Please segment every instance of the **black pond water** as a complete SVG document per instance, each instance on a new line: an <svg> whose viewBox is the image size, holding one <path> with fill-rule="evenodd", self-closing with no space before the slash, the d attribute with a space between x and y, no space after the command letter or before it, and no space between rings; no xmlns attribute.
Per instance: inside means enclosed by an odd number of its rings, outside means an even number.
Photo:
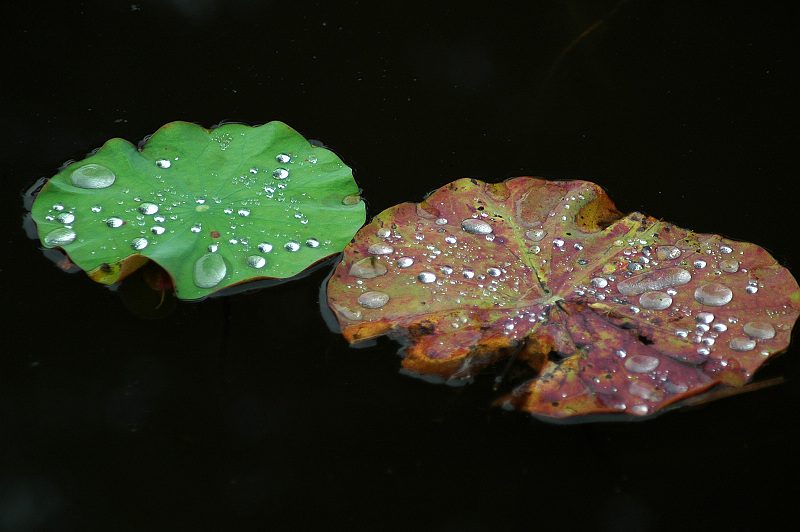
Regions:
<svg viewBox="0 0 800 532"><path fill-rule="evenodd" d="M162 320L142 320L124 308L119 294L57 269L22 231L22 191L114 136L136 142L168 121L182 119L210 126L225 119L259 124L276 118L327 144L353 168L373 214L461 177L500 180L519 175L589 179L604 185L623 212L639 210L693 229L759 243L790 267L797 268L796 93L790 61L798 52L792 15L769 1L743 7L682 1L664 4L645 0L502 3L279 3L243 1L105 1L49 3L5 1L1 13L5 54L3 84L2 298L0 377L0 530L210 530L360 528L411 530L770 530L791 513L797 458L800 364L796 345L765 367L764 376L786 376L784 385L639 423L552 425L489 407L494 397L486 380L455 389L399 375L396 346L387 341L356 351L328 329L319 311L318 294L326 269L294 283L197 304L180 303Z"/></svg>

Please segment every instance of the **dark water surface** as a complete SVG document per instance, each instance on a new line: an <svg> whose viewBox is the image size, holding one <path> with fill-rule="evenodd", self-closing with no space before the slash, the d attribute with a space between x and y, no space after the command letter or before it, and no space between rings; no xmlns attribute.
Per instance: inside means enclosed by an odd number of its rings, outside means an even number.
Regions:
<svg viewBox="0 0 800 532"><path fill-rule="evenodd" d="M372 214L464 176L494 181L521 175L592 180L604 186L623 212L638 210L695 230L758 243L795 271L800 265L797 240L797 100L795 18L785 2L746 4L648 1L480 2L259 2L255 0L23 2L6 0L0 12L4 28L2 250L0 275L5 316L0 327L0 530L243 530L374 529L450 531L515 530L774 530L795 508L800 397L798 347L771 361L762 376L786 376L786 384L638 423L552 425L489 407L494 397L487 379L456 389L398 375L397 346L387 341L355 351L326 327L317 303L325 268L305 279L246 295L180 304L160 321L139 319L124 307L118 293L57 269L22 231L22 191L114 136L136 142L170 120L189 120L208 126L227 120L261 123L278 119L331 147L355 172Z"/></svg>

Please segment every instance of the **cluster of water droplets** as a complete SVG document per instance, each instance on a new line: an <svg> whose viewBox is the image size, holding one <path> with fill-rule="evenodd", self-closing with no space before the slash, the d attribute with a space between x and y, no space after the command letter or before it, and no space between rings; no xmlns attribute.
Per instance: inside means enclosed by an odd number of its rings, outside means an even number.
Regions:
<svg viewBox="0 0 800 532"><path fill-rule="evenodd" d="M251 220L254 210L264 205L263 200L279 202L287 214L283 240L277 247L285 253L297 253L305 249L315 249L330 243L313 238L296 239L301 227L310 221L300 210L305 193L300 191L293 197L285 193L289 187L293 154L281 152L275 156L275 164L264 171L252 167L245 175L234 178L232 184L252 191L247 198L226 207L224 198L204 195L191 197L182 190L180 183L174 183L169 174L182 165L179 158L160 158L153 163L157 169L143 196L133 195L128 187L120 187L116 174L109 168L100 164L91 163L75 168L69 176L69 183L77 188L91 190L118 188L119 198L114 205L93 205L86 213L58 202L46 214L45 219L62 225L51 230L43 238L47 246L67 246L79 239L74 224L83 217L87 221L98 220L111 231L99 250L115 249L125 245L115 233L124 229L129 249L139 253L160 242L160 237L171 237L183 231L209 237L211 241L206 252L194 264L194 284L201 288L212 288L224 280L230 266L219 252L222 246L240 246L235 255L244 254L243 265L257 270L267 267L267 255L275 249L271 240L282 235L267 235L259 222ZM233 139L228 135L218 135L214 137L224 151ZM184 221L206 212L217 215L212 218L203 217L190 225ZM220 214L228 215L230 224L220 228ZM316 164L317 156L311 155L300 164Z"/></svg>

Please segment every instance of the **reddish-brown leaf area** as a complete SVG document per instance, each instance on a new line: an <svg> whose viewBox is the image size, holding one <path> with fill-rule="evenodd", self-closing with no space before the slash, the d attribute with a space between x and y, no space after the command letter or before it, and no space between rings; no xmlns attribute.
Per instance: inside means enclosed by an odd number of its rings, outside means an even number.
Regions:
<svg viewBox="0 0 800 532"><path fill-rule="evenodd" d="M588 414L619 413L643 416L719 385L743 386L766 359L786 348L800 309L800 289L792 275L759 246L686 230L638 213L623 216L600 187L585 181L556 182L524 177L493 185L464 178L441 188L420 204L404 203L382 212L357 234L328 284L328 301L347 340L354 343L386 334L409 343L402 365L411 372L453 380L470 378L488 365L515 355L539 374L518 388L499 403L541 416L557 418Z"/></svg>

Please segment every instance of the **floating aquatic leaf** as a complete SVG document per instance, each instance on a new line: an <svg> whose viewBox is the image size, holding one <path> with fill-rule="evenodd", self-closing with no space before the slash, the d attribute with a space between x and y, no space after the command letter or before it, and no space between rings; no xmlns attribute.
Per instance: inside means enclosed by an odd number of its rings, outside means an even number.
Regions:
<svg viewBox="0 0 800 532"><path fill-rule="evenodd" d="M743 386L766 359L787 347L800 305L800 290L792 275L759 246L707 234L698 234L638 213L623 216L600 187L585 181L554 182L533 178L517 178L496 185L463 178L436 191L420 204L404 203L384 211L358 232L328 284L328 301L347 340L355 343L386 334L408 342L403 365L409 372L456 381L473 376L488 365L510 356L526 362L538 375L498 402L547 418L610 413L646 416L668 405L719 386Z"/></svg>
<svg viewBox="0 0 800 532"><path fill-rule="evenodd" d="M173 122L162 127L139 149L122 139L112 139L85 160L70 164L45 184L30 210L44 246L63 248L71 260L97 281L111 285L152 259L171 275L178 298L197 299L226 287L259 278L289 278L328 256L340 251L365 220L365 208L350 169L330 150L314 146L287 125L276 121L257 127L229 124L210 130L187 122Z"/></svg>

